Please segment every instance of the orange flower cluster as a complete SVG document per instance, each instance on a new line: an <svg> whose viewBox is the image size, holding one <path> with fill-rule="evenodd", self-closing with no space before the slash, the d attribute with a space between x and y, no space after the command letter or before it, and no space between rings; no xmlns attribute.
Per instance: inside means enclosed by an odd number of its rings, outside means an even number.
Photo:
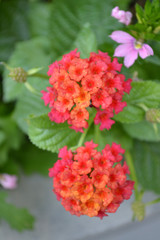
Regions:
<svg viewBox="0 0 160 240"><path fill-rule="evenodd" d="M85 146L80 147L75 151L67 150L67 146L63 147L59 152L59 160L55 164L53 168L49 169L49 176L53 178L53 183L54 191L57 196L57 199L60 200L65 209L76 216L85 215L92 217L96 216L101 218L101 219L109 213L114 213L118 208L124 199L129 199L132 193L134 182L130 180L127 180L126 174L130 174L128 168L124 161L123 167L119 162L122 160L122 155L124 151L119 144L113 143L111 147L107 144L105 148L100 153L95 149L98 145L91 141L85 143Z"/></svg>
<svg viewBox="0 0 160 240"><path fill-rule="evenodd" d="M46 106L48 103L51 110L49 114L51 121L55 121L57 123L62 123L66 121L69 123L74 130L83 132L83 128L87 128L88 126L89 113L87 109L89 107L93 107L97 109L97 113L94 120L95 124L101 123L100 129L102 130L105 128L109 129L114 122L111 118L115 112L115 114L119 113L126 106L126 102L122 102L122 99L124 92L129 93L131 88L131 79L125 81L125 76L116 72L121 70L122 64L119 64L116 58L111 62L111 58L107 54L100 51L98 54L94 53L91 53L89 58L85 59L80 59L80 54L76 49L68 54L64 55L61 61L57 61L50 65L48 73L50 77L49 82L53 87L47 87L47 91L42 91L44 101Z"/></svg>

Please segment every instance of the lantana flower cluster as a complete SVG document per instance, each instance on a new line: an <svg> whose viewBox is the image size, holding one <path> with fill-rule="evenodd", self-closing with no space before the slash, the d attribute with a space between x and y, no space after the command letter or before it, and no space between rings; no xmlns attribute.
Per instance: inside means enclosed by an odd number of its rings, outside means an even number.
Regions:
<svg viewBox="0 0 160 240"><path fill-rule="evenodd" d="M119 144L113 143L111 147L108 143L102 151L103 152L98 152L95 147L99 146L91 141L85 143L85 146L78 147L75 151L67 150L67 146L60 149L58 157L60 158L55 164L53 168L49 169L49 175L53 180L54 191L58 199L67 211L74 215L80 216L85 215L92 217L96 216L101 218L101 219L109 213L115 213L124 199L129 199L132 193L134 182L130 180L127 180L126 174L130 174L128 168L125 162L121 166L122 154L125 152Z"/></svg>
<svg viewBox="0 0 160 240"><path fill-rule="evenodd" d="M55 62L49 66L48 74L50 77L49 82L52 86L47 87L47 91L42 91L44 101L46 106L48 103L51 110L49 114L50 120L59 123L67 122L74 130L83 132L83 129L88 127L89 112L88 107L94 107L97 111L94 121L95 124L101 124L100 129L103 130L104 128L109 129L114 122L111 118L113 117L114 113L117 114L127 105L126 102L122 102L122 99L124 92L129 93L131 88L131 79L125 80L125 76L119 73L123 64L119 64L116 57L112 61L108 54L100 51L97 53L91 53L89 58L83 59L80 58L80 54L76 49L63 56L62 60Z"/></svg>

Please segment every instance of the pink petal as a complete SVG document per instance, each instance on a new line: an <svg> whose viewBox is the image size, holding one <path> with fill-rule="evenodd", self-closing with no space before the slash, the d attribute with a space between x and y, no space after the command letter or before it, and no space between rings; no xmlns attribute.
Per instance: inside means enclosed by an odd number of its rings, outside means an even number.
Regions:
<svg viewBox="0 0 160 240"><path fill-rule="evenodd" d="M125 43L127 44L122 44L120 45L115 49L114 56L121 57L123 57L127 55L129 51L130 52L132 49L133 51L133 45L129 43Z"/></svg>
<svg viewBox="0 0 160 240"><path fill-rule="evenodd" d="M6 174L2 174L1 176L0 183L5 189L15 189L17 186L17 176L13 175Z"/></svg>
<svg viewBox="0 0 160 240"><path fill-rule="evenodd" d="M119 10L119 7L115 7L112 11L112 12L111 16L119 20L119 22L123 23L127 25L130 24L132 16L132 13L128 11L126 12L122 10Z"/></svg>
<svg viewBox="0 0 160 240"><path fill-rule="evenodd" d="M131 51L125 56L124 60L124 64L128 69L132 64L133 66L133 64L138 57L138 51L137 50L133 50Z"/></svg>
<svg viewBox="0 0 160 240"><path fill-rule="evenodd" d="M143 46L140 50L139 48L139 54L142 59L143 59L149 56L154 54L153 49L147 44L143 44Z"/></svg>
<svg viewBox="0 0 160 240"><path fill-rule="evenodd" d="M123 12L119 14L119 22L126 24L125 23L125 12Z"/></svg>
<svg viewBox="0 0 160 240"><path fill-rule="evenodd" d="M135 39L134 37L133 37L129 34L125 32L121 31L116 31L112 32L112 33L109 37L113 40L119 43L129 43L136 40Z"/></svg>
<svg viewBox="0 0 160 240"><path fill-rule="evenodd" d="M44 95L40 98L44 100L45 106L49 104L50 100L50 93L43 90L40 92Z"/></svg>
<svg viewBox="0 0 160 240"><path fill-rule="evenodd" d="M131 21L132 15L132 13L128 12L124 12L124 16L123 14L119 19L119 22L126 24L124 25L129 25Z"/></svg>
<svg viewBox="0 0 160 240"><path fill-rule="evenodd" d="M119 11L119 13L118 13L118 19L121 21L122 18L122 21L123 21L123 19L125 19L125 11L121 10ZM123 22L122 23L123 23Z"/></svg>
<svg viewBox="0 0 160 240"><path fill-rule="evenodd" d="M121 10L120 10L114 14L114 17L119 20L119 21L123 23L123 21L125 18L125 11Z"/></svg>
<svg viewBox="0 0 160 240"><path fill-rule="evenodd" d="M118 10L119 12L119 7L117 5L116 7L112 9L112 11L111 16L115 18L117 18Z"/></svg>
<svg viewBox="0 0 160 240"><path fill-rule="evenodd" d="M128 11L127 10L126 14L125 18L126 16L125 23L127 25L129 25L131 21L132 17L132 13Z"/></svg>

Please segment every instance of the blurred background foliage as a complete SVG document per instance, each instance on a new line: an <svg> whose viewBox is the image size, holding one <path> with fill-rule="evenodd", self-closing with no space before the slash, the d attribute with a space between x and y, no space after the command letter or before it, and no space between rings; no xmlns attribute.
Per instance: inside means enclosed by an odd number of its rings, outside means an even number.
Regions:
<svg viewBox="0 0 160 240"><path fill-rule="evenodd" d="M123 29L125 27L115 19L111 17L111 10L116 6L124 10L130 10L134 14L133 25L135 20L135 2L143 6L146 1L141 1L125 0L121 1L115 0L55 0L51 1L25 0L0 0L0 61L7 62L10 67L23 67L26 71L32 68L43 67L40 73L46 74L49 64L58 59L65 53L76 48L81 52L81 57L88 57L90 52L99 50L107 52L112 56L116 45L108 36L115 30ZM40 98L26 90L23 84L12 81L9 76L9 72L0 65L0 173L6 173L20 175L21 171L28 175L37 172L47 177L49 167L52 167L57 157L57 152L60 145L56 145L58 140L62 139L62 145L68 144L68 137L66 140L64 136L70 134L68 127L54 131L51 130L51 123L47 122L45 114L49 111ZM122 72L129 78L134 78L133 89L130 95L125 95L123 99L127 101L128 106L119 114L115 116L116 123L111 130L102 132L99 144L102 150L106 142L110 143L114 141L121 144L123 148L131 151L134 161L139 182L143 190L150 190L160 194L160 160L159 156L160 142L160 123L147 122L144 107L144 104L148 109L159 108L160 104L160 77L159 73L160 59L160 43L150 40L149 44L154 48L155 55L144 60L138 59L130 69L122 68ZM6 219L12 227L22 230L26 228L32 228L33 218L29 213L22 209L16 209L10 204L10 208L17 212L18 216L23 221L21 225L17 217L13 217L12 222L6 212L1 212L8 203L5 200L5 196L3 190L0 193L0 218ZM27 81L39 91L48 87L48 80L40 77L29 77ZM94 139L93 128L91 128L87 137L89 139ZM70 145L80 136L71 134ZM45 151L34 146L28 139L28 135L32 142L39 147L51 151ZM41 147L39 143L43 139L45 143L45 147ZM42 134L46 134L44 140Z"/></svg>

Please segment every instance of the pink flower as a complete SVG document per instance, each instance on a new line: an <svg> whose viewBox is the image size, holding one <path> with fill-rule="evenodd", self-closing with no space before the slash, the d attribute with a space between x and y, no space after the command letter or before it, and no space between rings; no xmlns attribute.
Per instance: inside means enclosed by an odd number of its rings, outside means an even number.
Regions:
<svg viewBox="0 0 160 240"><path fill-rule="evenodd" d="M154 54L153 50L148 44L144 44L141 42L137 40L129 34L125 32L121 31L114 31L110 36L111 39L119 43L121 43L121 45L120 45L115 49L114 56L120 57L124 57L124 64L127 68L131 66L135 61L138 57L138 54L143 59L149 56Z"/></svg>
<svg viewBox="0 0 160 240"><path fill-rule="evenodd" d="M5 174L1 174L0 177L0 184L6 189L15 189L17 186L17 177L14 175Z"/></svg>
<svg viewBox="0 0 160 240"><path fill-rule="evenodd" d="M126 12L122 10L119 10L119 8L117 5L113 10L112 8L112 12L111 16L119 20L119 22L126 24L124 25L129 25L131 21L132 15L132 13L128 11Z"/></svg>

